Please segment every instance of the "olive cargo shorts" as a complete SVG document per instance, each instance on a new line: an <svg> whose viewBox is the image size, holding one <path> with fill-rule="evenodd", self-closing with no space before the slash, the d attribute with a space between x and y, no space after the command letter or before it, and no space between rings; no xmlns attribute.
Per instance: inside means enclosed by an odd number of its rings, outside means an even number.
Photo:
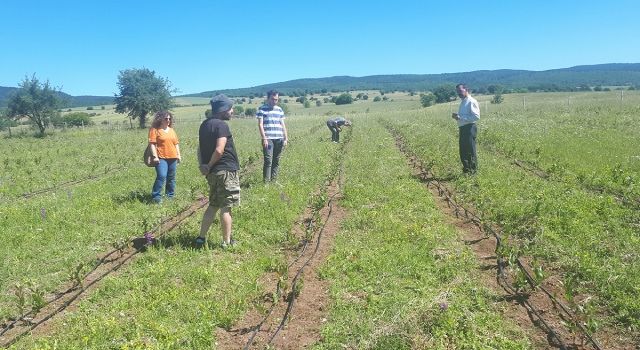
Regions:
<svg viewBox="0 0 640 350"><path fill-rule="evenodd" d="M237 171L232 171L222 170L207 175L207 179L209 186L209 205L219 208L237 206L240 202L240 186L239 177Z"/></svg>

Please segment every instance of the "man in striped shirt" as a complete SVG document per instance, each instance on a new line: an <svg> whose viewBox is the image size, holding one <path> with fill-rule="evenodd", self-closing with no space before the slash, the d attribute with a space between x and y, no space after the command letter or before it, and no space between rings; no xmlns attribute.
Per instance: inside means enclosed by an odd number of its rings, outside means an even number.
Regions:
<svg viewBox="0 0 640 350"><path fill-rule="evenodd" d="M274 90L267 91L267 102L257 110L256 116L258 120L259 130L262 140L263 154L264 158L263 171L263 179L265 183L276 180L278 173L280 156L288 141L288 136L285 121L285 116L282 108L277 105L279 98L279 92Z"/></svg>

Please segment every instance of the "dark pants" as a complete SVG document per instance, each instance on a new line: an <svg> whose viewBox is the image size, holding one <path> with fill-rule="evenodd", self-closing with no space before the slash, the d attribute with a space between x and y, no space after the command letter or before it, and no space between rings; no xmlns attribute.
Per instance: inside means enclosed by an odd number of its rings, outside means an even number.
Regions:
<svg viewBox="0 0 640 350"><path fill-rule="evenodd" d="M269 139L267 148L263 148L264 163L263 166L263 181L268 182L276 179L278 174L280 156L282 152L284 144L284 139Z"/></svg>
<svg viewBox="0 0 640 350"><path fill-rule="evenodd" d="M332 141L335 142L339 142L339 132L340 132L337 126L334 124L330 122L327 122L327 126L331 132L332 134Z"/></svg>
<svg viewBox="0 0 640 350"><path fill-rule="evenodd" d="M460 157L463 167L463 172L472 174L476 172L478 163L477 158L476 147L477 125L474 123L459 127L459 149Z"/></svg>

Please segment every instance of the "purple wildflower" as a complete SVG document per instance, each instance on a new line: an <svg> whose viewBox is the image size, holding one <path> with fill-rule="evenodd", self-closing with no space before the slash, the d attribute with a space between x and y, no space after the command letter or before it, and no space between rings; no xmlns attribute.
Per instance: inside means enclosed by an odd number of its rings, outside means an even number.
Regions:
<svg viewBox="0 0 640 350"><path fill-rule="evenodd" d="M44 220L46 219L46 208L42 207L40 210L41 219Z"/></svg>
<svg viewBox="0 0 640 350"><path fill-rule="evenodd" d="M446 311L448 308L448 304L445 302L441 302L439 305L440 310L442 311Z"/></svg>
<svg viewBox="0 0 640 350"><path fill-rule="evenodd" d="M146 241L146 245L151 245L154 243L155 239L155 238L152 232L148 231L150 232L145 232L144 237Z"/></svg>

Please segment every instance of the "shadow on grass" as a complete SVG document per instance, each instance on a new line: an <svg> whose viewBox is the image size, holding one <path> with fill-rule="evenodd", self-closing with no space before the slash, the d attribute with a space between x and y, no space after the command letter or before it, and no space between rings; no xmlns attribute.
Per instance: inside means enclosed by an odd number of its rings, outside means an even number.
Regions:
<svg viewBox="0 0 640 350"><path fill-rule="evenodd" d="M118 194L113 196L113 200L118 203L122 204L130 202L138 202L146 204L154 203L152 201L151 193L147 191L135 190L125 194Z"/></svg>
<svg viewBox="0 0 640 350"><path fill-rule="evenodd" d="M164 237L157 239L154 245L158 248L167 249L174 247L180 247L184 249L188 249L192 248L193 249L197 248L194 242L195 237L196 239L197 233L191 236L184 234L176 236L172 235L167 237Z"/></svg>
<svg viewBox="0 0 640 350"><path fill-rule="evenodd" d="M134 238L131 242L133 248L144 253L151 245L157 249L165 249L169 250L175 247L179 247L183 249L205 249L204 246L199 247L194 244L195 234L193 237L185 235L181 235L179 236L175 236L155 238L152 240L152 244L146 237L138 237Z"/></svg>

